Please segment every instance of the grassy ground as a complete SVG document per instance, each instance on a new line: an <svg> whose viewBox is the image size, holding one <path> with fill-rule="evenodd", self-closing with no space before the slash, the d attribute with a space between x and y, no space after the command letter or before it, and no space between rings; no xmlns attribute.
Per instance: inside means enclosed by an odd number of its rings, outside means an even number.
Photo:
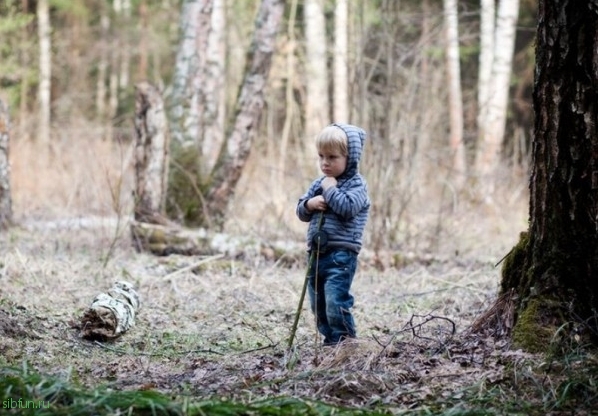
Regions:
<svg viewBox="0 0 598 416"><path fill-rule="evenodd" d="M507 342L467 332L471 323L495 300L500 270L487 258L426 258L382 271L362 263L353 288L357 300L354 312L360 338L338 348L321 347L310 311L303 309L293 349L287 345L304 277L303 263L281 265L258 257L214 260L187 272L175 273L199 260L182 256L156 257L132 250L125 228L115 229L114 224L104 227L14 228L0 238L0 334L1 400L46 400L53 411L111 414L132 407L144 412L199 414L339 414L343 408L348 413L443 414L568 414L573 409L591 414L589 403L597 398L596 374L583 372L596 367L596 360L584 353L564 361L510 350ZM95 295L109 288L116 279L134 282L142 299L135 327L115 341L106 343L83 340L78 322Z"/></svg>

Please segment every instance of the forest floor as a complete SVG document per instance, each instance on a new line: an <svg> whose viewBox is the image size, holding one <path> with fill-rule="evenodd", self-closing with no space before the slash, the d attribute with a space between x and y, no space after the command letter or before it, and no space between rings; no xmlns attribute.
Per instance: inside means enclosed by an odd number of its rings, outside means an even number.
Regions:
<svg viewBox="0 0 598 416"><path fill-rule="evenodd" d="M389 413L452 414L482 408L489 414L558 414L545 396L557 395L567 371L551 372L548 358L512 349L507 341L470 332L471 324L496 301L500 277L499 257L427 257L405 262L400 267L380 270L362 261L353 286L358 339L335 347L322 347L310 311L304 306L292 349L287 346L304 279L304 263L273 262L257 256L211 260L193 269L199 257L177 256L158 257L133 250L124 227L116 235L113 227L66 227L15 227L0 237L0 367L27 368L93 388L102 385L124 390L154 390L176 397L200 399L216 397L245 402L279 396L303 398L345 407L382 410ZM134 328L110 343L82 339L79 322L95 296L110 288L117 279L133 282L142 300Z"/></svg>

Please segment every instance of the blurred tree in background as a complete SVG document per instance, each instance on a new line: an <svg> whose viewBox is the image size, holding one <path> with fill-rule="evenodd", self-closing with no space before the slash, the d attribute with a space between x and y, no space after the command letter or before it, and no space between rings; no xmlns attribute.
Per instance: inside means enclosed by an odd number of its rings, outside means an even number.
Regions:
<svg viewBox="0 0 598 416"><path fill-rule="evenodd" d="M264 94L264 104L247 163L242 169L237 192L226 194L232 201L231 211L257 215L267 209L269 221L289 230L290 208L307 182L317 173L312 142L314 132L331 121L344 121L362 125L370 135L362 169L369 182L374 204L368 239L375 249L395 248L423 233L411 216L427 220L455 210L462 201L483 199L476 192L478 170L473 169L480 143L478 90L487 82L480 76L481 18L489 2L457 1L456 8L463 125L462 142L465 152L465 190L459 190L450 140L450 107L446 56L447 45L442 2L377 0L299 0L287 2ZM214 179L224 139L233 131L238 109L238 93L247 72L246 59L253 37L255 17L262 1L213 0L209 16L208 36L199 52L206 77L200 85L208 101L191 98L195 90L177 82L185 31L184 18L192 2L179 0L48 0L51 50L50 107L50 147L62 146L83 139L122 144L131 143L135 84L146 79L162 91L174 130L195 136L198 165L192 168L180 163L183 178L194 178L200 188ZM43 83L36 0L4 0L0 5L0 93L11 110L15 141L32 144L37 138L43 103L37 94ZM506 189L508 199L525 188L532 115L531 94L536 0L521 0L518 7L511 73L502 93L507 95L504 133L492 173L499 194ZM172 115L190 97L202 116L195 131L177 123ZM431 229L425 238L432 249L439 234ZM178 220L188 221L179 203ZM203 205L198 195L194 210Z"/></svg>

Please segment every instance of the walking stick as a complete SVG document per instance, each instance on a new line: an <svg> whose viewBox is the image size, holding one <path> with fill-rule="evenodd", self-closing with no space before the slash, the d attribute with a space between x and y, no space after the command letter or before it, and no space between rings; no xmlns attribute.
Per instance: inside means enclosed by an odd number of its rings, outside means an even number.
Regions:
<svg viewBox="0 0 598 416"><path fill-rule="evenodd" d="M309 278L309 273L313 265L316 254L320 248L320 238L318 238L318 244L317 251L312 250L310 254L310 258L308 264L307 272L306 273L302 290L292 329L288 344L288 349L292 348L293 343L297 328L306 292ZM317 232L319 232L323 221L323 216L324 212L322 211L318 220L317 228Z"/></svg>

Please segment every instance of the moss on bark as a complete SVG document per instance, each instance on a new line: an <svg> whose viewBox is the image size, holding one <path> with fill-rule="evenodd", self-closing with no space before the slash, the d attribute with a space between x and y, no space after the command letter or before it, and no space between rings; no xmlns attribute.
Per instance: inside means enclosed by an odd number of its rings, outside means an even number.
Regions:
<svg viewBox="0 0 598 416"><path fill-rule="evenodd" d="M559 322L564 322L563 312L561 307L562 303L545 297L540 296L532 298L524 304L519 312L512 336L513 345L517 348L521 348L532 353L539 353L546 352L549 347L554 341L559 328Z"/></svg>
<svg viewBox="0 0 598 416"><path fill-rule="evenodd" d="M169 218L175 219L187 226L196 227L206 226L206 219L204 213L204 194L206 187L201 173L200 158L200 152L196 147L176 148L172 155L168 181L166 205L166 211Z"/></svg>
<svg viewBox="0 0 598 416"><path fill-rule="evenodd" d="M528 282L526 266L529 250L529 237L528 232L521 232L519 242L516 244L505 258L503 263L501 285L501 294L507 293L512 288L520 288L523 282Z"/></svg>

